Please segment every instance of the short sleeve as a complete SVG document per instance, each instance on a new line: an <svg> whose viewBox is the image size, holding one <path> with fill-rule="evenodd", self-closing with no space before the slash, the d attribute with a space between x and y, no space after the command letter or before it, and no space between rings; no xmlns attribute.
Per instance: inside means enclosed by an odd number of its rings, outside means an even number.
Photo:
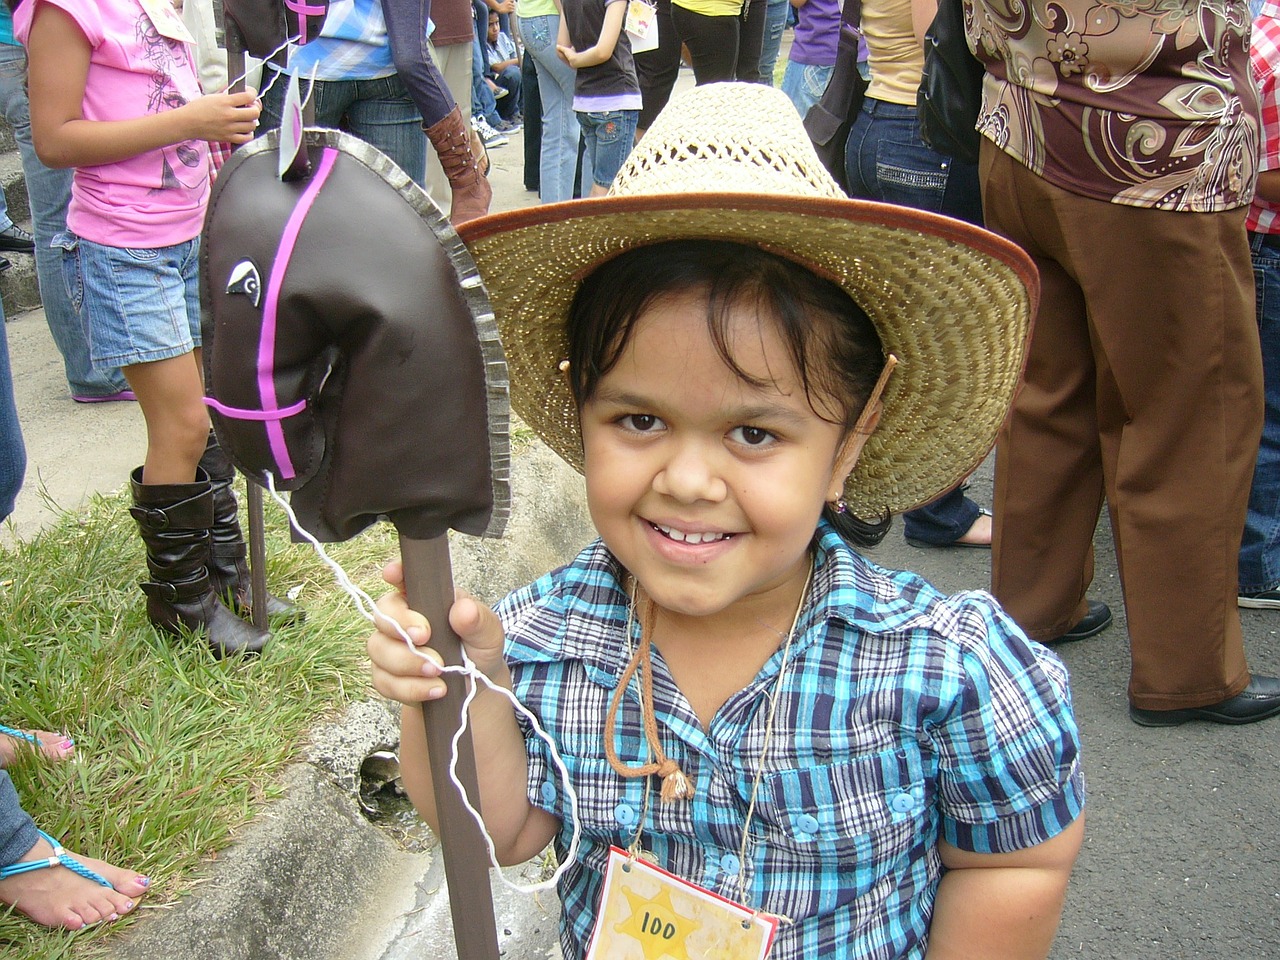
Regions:
<svg viewBox="0 0 1280 960"><path fill-rule="evenodd" d="M16 38L25 45L29 37L32 22L37 8L42 4L48 4L58 7L70 16L85 35L91 46L96 47L102 43L105 37L103 17L97 3L86 0L31 0L19 6L14 15L14 30Z"/></svg>
<svg viewBox="0 0 1280 960"><path fill-rule="evenodd" d="M981 853L1012 852L1042 843L1057 835L1079 816L1085 800L1079 737L1072 709L1066 668L1051 650L1029 641L990 597L961 609L959 622L969 636L986 640L969 644L963 658L963 683L949 713L932 733L939 752L939 800L944 840L961 849Z"/></svg>
<svg viewBox="0 0 1280 960"><path fill-rule="evenodd" d="M1259 161L1259 172L1280 168L1280 85L1277 81L1277 68L1280 64L1280 22L1271 17L1261 16L1255 20L1251 44L1252 66L1259 99L1261 124L1261 147Z"/></svg>

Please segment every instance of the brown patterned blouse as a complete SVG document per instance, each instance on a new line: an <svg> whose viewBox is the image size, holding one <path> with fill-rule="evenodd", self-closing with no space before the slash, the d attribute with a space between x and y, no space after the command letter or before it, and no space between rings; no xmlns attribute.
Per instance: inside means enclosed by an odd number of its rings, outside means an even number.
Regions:
<svg viewBox="0 0 1280 960"><path fill-rule="evenodd" d="M1244 0L964 0L969 43L987 68L978 130L1003 150L1053 184L1078 195L1121 204L1181 211L1216 212L1248 204L1253 193L1259 146L1258 103L1249 72L1250 11Z"/></svg>

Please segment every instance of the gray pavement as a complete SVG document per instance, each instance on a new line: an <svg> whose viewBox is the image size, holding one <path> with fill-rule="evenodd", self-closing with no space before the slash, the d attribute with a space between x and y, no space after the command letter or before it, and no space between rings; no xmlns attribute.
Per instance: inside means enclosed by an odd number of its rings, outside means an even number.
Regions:
<svg viewBox="0 0 1280 960"><path fill-rule="evenodd" d="M1073 879L1054 959L1280 958L1280 720L1237 729L1197 724L1167 731L1134 726L1126 716L1127 639L1114 555L1105 522L1099 530L1097 571L1092 594L1117 611L1116 625L1098 638L1060 649L1072 672L1074 698L1085 741L1089 794L1087 839ZM385 705L363 705L335 726L317 730L310 757L289 770L287 796L246 826L235 844L204 872L201 883L174 908L148 912L109 947L110 960L206 957L233 960L398 960L452 957L447 900L439 861L430 845L411 848L361 814L357 790L363 758L395 743L395 724ZM30 461L26 486L3 537L30 537L59 509L75 509L94 493L119 488L144 451L143 423L135 404L73 405L40 312L19 315L7 326ZM578 479L537 444L528 444L515 457L516 515L507 539L498 543L456 539L457 580L486 596L524 581L569 556L589 535ZM987 586L990 554L979 550L920 550L905 545L898 527L870 555L883 565L916 569L947 590ZM518 895L494 886L504 957L531 960L555 955L555 897ZM1259 673L1280 674L1280 613L1242 612L1251 665ZM530 204L534 197L522 189L522 143L519 137L492 153L497 210ZM990 504L991 461L974 475L973 496Z"/></svg>

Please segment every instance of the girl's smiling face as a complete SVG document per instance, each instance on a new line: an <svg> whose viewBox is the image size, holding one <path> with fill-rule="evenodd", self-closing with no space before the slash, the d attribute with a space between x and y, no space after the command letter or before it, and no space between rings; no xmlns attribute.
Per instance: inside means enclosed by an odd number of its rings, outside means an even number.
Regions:
<svg viewBox="0 0 1280 960"><path fill-rule="evenodd" d="M588 504L601 538L661 609L684 616L711 617L747 602L754 618L790 616L808 570L808 549L824 504L838 498L867 436L847 435L839 410L815 412L789 352L774 325L753 303L728 306L726 331L734 362L759 384L748 382L726 364L706 328L706 291L700 289L661 296L642 313L616 364L602 377L580 410Z"/></svg>

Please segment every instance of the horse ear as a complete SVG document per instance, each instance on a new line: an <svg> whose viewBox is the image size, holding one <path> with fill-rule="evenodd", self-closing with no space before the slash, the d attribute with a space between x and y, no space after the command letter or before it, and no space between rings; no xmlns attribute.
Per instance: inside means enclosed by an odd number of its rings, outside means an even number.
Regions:
<svg viewBox="0 0 1280 960"><path fill-rule="evenodd" d="M390 517L403 535L427 541L453 529L477 535L499 535L509 507L506 370L491 310L474 262L443 215L405 174L371 146L337 131L307 130L305 138L314 171L307 181L282 181L277 174L278 132L238 148L215 181L200 252L205 368L211 414L223 447L251 478L270 473L279 488L293 491L292 505L302 525L321 540L345 540L379 518Z"/></svg>

